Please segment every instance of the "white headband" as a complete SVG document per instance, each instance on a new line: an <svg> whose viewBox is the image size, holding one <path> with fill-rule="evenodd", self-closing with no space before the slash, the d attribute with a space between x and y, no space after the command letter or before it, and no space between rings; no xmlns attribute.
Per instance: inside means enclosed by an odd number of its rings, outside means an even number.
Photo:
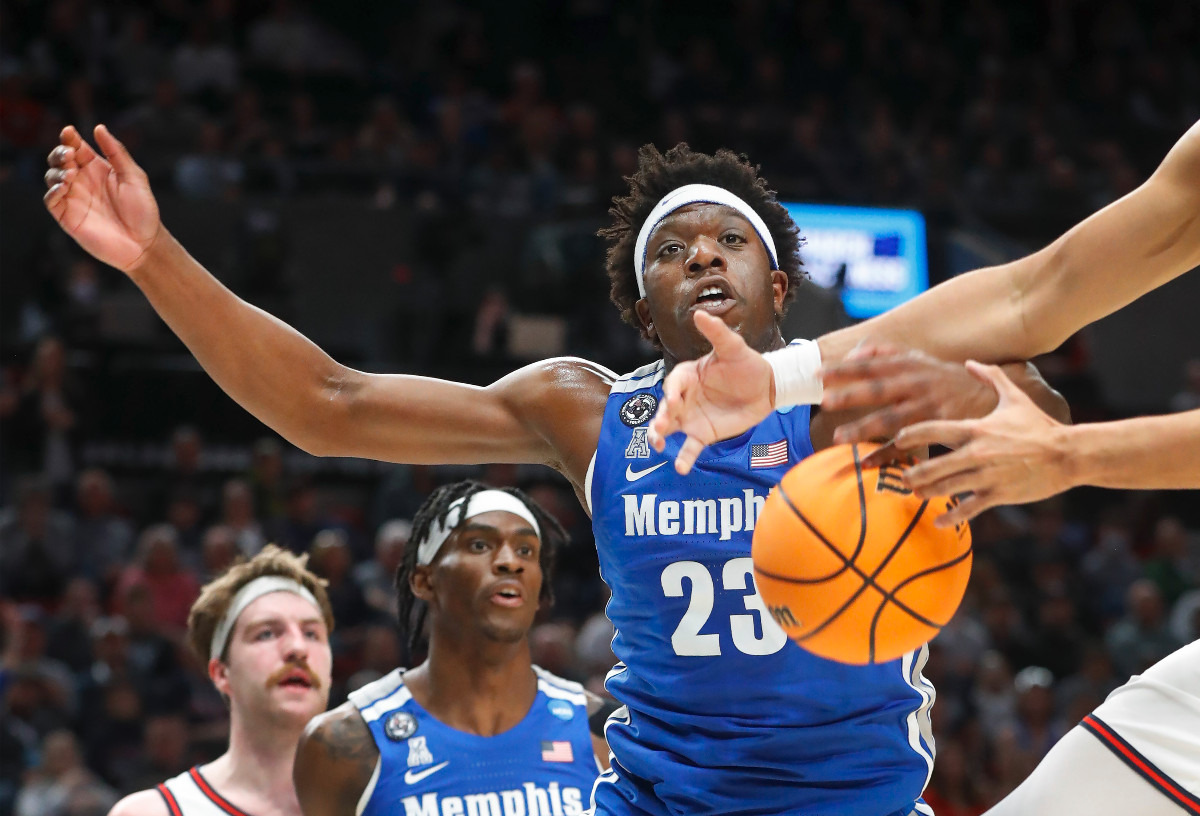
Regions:
<svg viewBox="0 0 1200 816"><path fill-rule="evenodd" d="M276 592L290 592L299 596L313 605L320 612L320 606L312 593L297 581L278 575L268 575L258 577L244 585L236 594L228 609L215 629L210 649L210 659L220 659L237 620L246 607L262 596Z"/></svg>
<svg viewBox="0 0 1200 816"><path fill-rule="evenodd" d="M425 538L420 542L417 552L417 564L422 566L430 564L442 546L459 524L468 519L492 511L502 511L510 513L528 521L540 539L541 533L538 523L524 502L509 493L498 490L484 490L471 496L469 506L463 511L465 499L459 499L450 505L444 525L434 522Z"/></svg>
<svg viewBox="0 0 1200 816"><path fill-rule="evenodd" d="M771 235L760 215L742 199L724 188L705 184L689 184L673 190L661 199L644 222L639 232L635 248L635 273L641 297L645 298L644 274L648 241L651 234L665 218L678 209L692 204L705 203L725 205L736 210L751 223L767 250L771 263L771 270L779 269L776 249Z"/></svg>

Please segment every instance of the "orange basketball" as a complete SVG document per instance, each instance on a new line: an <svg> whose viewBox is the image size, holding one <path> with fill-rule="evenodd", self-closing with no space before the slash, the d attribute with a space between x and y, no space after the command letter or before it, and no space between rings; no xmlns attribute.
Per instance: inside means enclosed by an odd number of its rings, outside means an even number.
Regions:
<svg viewBox="0 0 1200 816"><path fill-rule="evenodd" d="M768 497L755 526L752 554L758 591L773 617L795 642L818 656L851 664L879 663L895 659L929 641L952 617L963 596L970 575L972 556L970 529L966 523L945 530L933 526L934 519L957 502L951 497L922 500L904 487L901 464L866 470L859 464L875 445L842 445L819 452L794 467Z"/></svg>

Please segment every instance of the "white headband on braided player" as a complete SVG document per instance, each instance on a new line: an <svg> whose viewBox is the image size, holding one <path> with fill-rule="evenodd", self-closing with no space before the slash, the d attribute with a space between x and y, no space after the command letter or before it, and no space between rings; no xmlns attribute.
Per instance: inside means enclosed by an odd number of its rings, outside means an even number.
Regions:
<svg viewBox="0 0 1200 816"><path fill-rule="evenodd" d="M228 608L215 629L210 648L210 659L220 659L239 616L249 605L262 596L276 592L289 592L297 595L312 604L323 617L320 606L314 595L300 583L290 578L278 575L264 575L247 582L235 595Z"/></svg>
<svg viewBox="0 0 1200 816"><path fill-rule="evenodd" d="M717 186L705 184L690 184L675 189L663 197L655 206L639 230L634 253L635 273L640 297L646 297L644 281L648 243L651 234L667 216L684 207L694 204L707 203L727 206L737 211L750 222L767 250L772 270L780 269L777 251L771 234L762 218L747 202L728 190Z"/></svg>
<svg viewBox="0 0 1200 816"><path fill-rule="evenodd" d="M435 521L431 524L427 533L417 546L417 565L422 566L430 564L445 542L459 525L470 518L492 511L504 511L528 521L540 540L541 536L540 526L534 516L525 503L512 494L503 491L490 489L481 491L470 496L469 503L465 497L457 500L449 506L444 524Z"/></svg>

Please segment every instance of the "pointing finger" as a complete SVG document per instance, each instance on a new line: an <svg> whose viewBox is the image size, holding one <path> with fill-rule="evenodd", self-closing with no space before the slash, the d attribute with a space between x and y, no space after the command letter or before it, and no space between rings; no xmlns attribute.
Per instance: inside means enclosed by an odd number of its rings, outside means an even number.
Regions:
<svg viewBox="0 0 1200 816"><path fill-rule="evenodd" d="M681 475L687 475L705 446L701 440L692 436L688 436L681 448L675 460L675 470Z"/></svg>

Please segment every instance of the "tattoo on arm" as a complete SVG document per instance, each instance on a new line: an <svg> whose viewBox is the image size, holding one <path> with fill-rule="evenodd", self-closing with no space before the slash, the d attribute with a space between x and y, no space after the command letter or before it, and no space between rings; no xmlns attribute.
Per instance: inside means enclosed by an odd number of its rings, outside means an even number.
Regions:
<svg viewBox="0 0 1200 816"><path fill-rule="evenodd" d="M307 816L353 816L357 804L372 777L379 753L369 729L355 709L342 707L321 716L310 724L301 740L294 768L294 777L302 811Z"/></svg>

